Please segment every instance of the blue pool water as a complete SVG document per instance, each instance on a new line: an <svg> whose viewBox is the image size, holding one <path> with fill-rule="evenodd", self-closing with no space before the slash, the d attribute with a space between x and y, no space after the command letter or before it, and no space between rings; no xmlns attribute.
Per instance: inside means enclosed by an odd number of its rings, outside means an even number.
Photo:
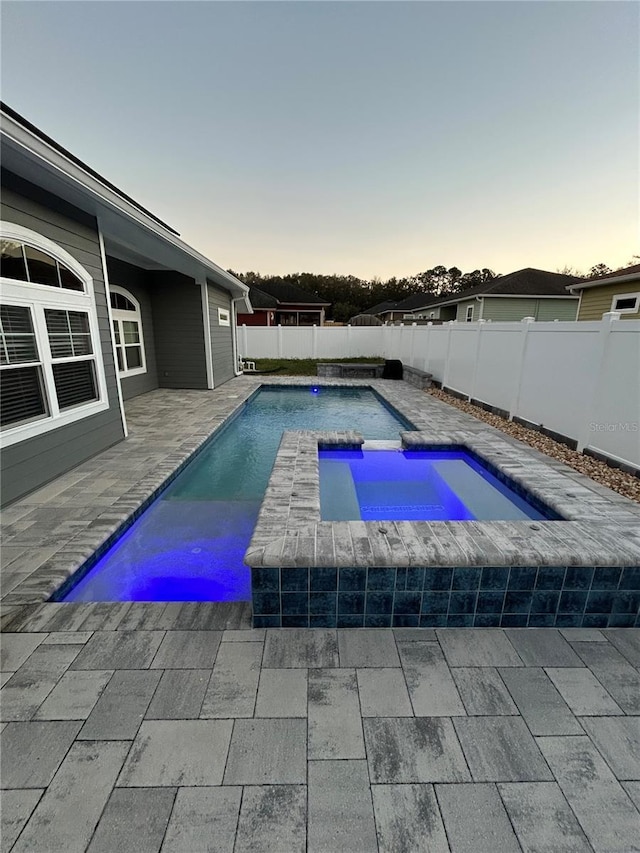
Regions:
<svg viewBox="0 0 640 853"><path fill-rule="evenodd" d="M342 430L356 429L369 439L398 439L400 431L414 427L387 408L371 390L364 388L271 388L261 389L223 431L212 440L71 591L57 599L68 601L231 601L250 599L250 572L243 562L284 429Z"/></svg>
<svg viewBox="0 0 640 853"><path fill-rule="evenodd" d="M431 521L548 519L545 515L488 471L466 452L454 450L436 451L355 451L319 451L321 515L323 520L426 520Z"/></svg>

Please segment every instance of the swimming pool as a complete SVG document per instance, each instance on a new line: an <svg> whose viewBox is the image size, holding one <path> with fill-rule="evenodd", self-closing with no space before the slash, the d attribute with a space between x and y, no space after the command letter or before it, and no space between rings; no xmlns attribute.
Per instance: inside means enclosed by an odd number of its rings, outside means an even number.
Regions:
<svg viewBox="0 0 640 853"><path fill-rule="evenodd" d="M250 570L243 562L284 429L342 430L357 429L366 439L398 439L400 431L414 427L369 388L316 387L262 387L234 418L215 436L105 554L86 563L55 595L53 600L73 602L92 601L235 601L251 599Z"/></svg>

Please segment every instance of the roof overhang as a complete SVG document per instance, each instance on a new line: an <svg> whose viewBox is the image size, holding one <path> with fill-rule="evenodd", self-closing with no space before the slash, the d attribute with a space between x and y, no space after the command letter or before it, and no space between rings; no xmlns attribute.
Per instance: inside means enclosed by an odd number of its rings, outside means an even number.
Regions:
<svg viewBox="0 0 640 853"><path fill-rule="evenodd" d="M607 286L611 284L615 285L625 283L636 281L640 281L640 272L636 271L637 272L624 274L617 276L612 276L605 278L597 279L587 282L578 282L567 287L567 290L571 291L588 289L599 286Z"/></svg>
<svg viewBox="0 0 640 853"><path fill-rule="evenodd" d="M252 312L248 286L183 241L178 234L113 189L97 176L11 116L2 112L1 162L4 168L60 198L96 219L104 239L107 253L148 269L174 270L200 281L209 280L230 293L232 297L242 300L247 313Z"/></svg>

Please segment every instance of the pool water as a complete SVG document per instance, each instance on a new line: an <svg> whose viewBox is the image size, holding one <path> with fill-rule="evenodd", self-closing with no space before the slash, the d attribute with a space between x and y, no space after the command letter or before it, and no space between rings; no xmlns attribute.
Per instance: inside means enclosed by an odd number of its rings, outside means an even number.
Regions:
<svg viewBox="0 0 640 853"><path fill-rule="evenodd" d="M422 520L435 521L548 519L546 515L498 479L469 454L459 450L417 451L384 450L356 451L319 451L321 518L326 521L349 520Z"/></svg>
<svg viewBox="0 0 640 853"><path fill-rule="evenodd" d="M252 534L283 431L299 429L328 430L357 430L367 439L399 439L399 432L414 427L388 408L374 392L366 388L292 388L273 387L261 389L234 419L198 454L160 496L75 586L55 599L75 602L88 601L227 601L250 600L250 570L242 562Z"/></svg>

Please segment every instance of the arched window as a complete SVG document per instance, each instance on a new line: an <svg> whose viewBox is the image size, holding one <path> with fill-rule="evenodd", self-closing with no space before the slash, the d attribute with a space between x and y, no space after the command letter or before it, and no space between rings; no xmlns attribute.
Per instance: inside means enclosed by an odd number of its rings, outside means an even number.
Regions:
<svg viewBox="0 0 640 853"><path fill-rule="evenodd" d="M0 227L0 275L2 283L0 306L0 421L3 443L9 445L108 408L107 396L92 278L68 252L36 232L15 224L1 222Z"/></svg>
<svg viewBox="0 0 640 853"><path fill-rule="evenodd" d="M119 373L121 377L131 376L146 373L146 362L140 305L133 295L122 287L110 285L110 302L112 311L113 329Z"/></svg>

